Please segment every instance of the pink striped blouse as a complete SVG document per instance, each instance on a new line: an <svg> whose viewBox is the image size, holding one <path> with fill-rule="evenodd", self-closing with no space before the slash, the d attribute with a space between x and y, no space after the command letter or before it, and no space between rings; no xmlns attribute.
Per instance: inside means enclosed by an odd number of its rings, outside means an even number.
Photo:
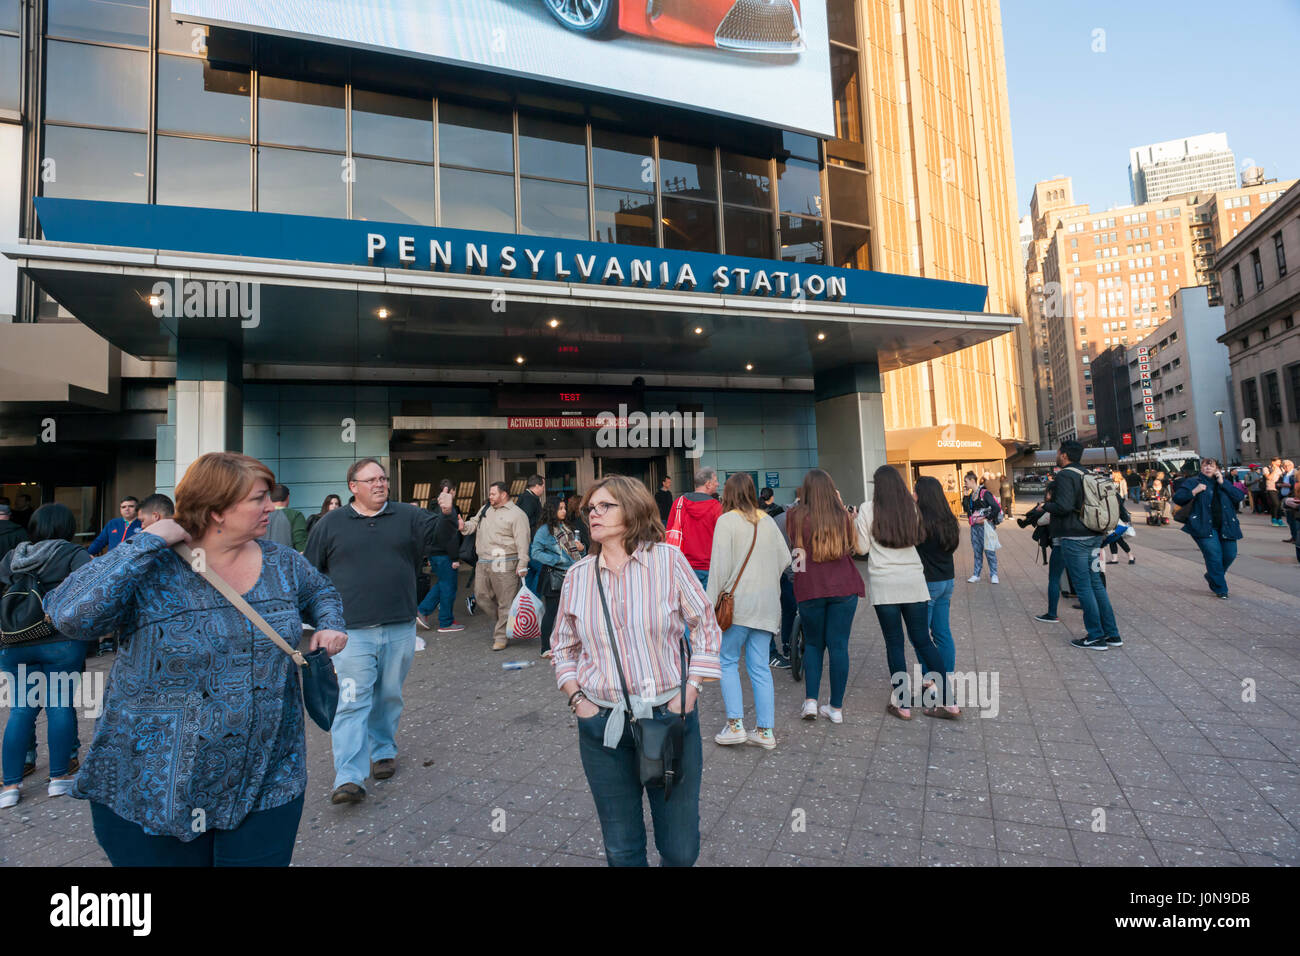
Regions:
<svg viewBox="0 0 1300 956"><path fill-rule="evenodd" d="M687 559L679 549L663 544L637 548L619 573L607 569L602 555L599 566L630 693L645 698L657 696L681 684L679 639L688 624L691 630L688 676L699 680L720 679L719 654L722 634L706 595ZM552 659L558 686L574 678L586 693L607 701L622 701L623 695L596 584L597 558L589 556L572 565L565 577L551 643Z"/></svg>

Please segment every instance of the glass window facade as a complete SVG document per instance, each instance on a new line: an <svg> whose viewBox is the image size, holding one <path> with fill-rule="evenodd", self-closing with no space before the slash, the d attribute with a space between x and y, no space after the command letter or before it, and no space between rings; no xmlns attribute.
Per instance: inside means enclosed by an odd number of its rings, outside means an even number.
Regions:
<svg viewBox="0 0 1300 956"><path fill-rule="evenodd" d="M250 137L251 81L249 72L219 69L197 58L161 55L158 59L157 92L157 126L159 130L226 137L248 142Z"/></svg>
<svg viewBox="0 0 1300 956"><path fill-rule="evenodd" d="M83 125L148 130L149 59L146 52L50 40L46 47L46 66L47 72L45 117L47 122L63 122Z"/></svg>
<svg viewBox="0 0 1300 956"><path fill-rule="evenodd" d="M252 202L250 183L251 156L249 146L238 143L220 142L159 135L156 146L156 188L158 204L249 210Z"/></svg>
<svg viewBox="0 0 1300 956"><path fill-rule="evenodd" d="M49 126L46 131L45 150L46 166L42 177L44 194L52 197L142 203L148 200L147 157L148 138L145 134L80 128Z"/></svg>
<svg viewBox="0 0 1300 956"><path fill-rule="evenodd" d="M147 47L149 42L149 0L47 0L47 35L117 44Z"/></svg>

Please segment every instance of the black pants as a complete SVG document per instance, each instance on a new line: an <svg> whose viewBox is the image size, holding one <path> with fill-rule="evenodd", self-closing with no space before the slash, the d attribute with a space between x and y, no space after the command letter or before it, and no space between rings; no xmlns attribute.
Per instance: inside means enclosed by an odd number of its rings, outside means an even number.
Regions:
<svg viewBox="0 0 1300 956"><path fill-rule="evenodd" d="M1118 553L1118 548L1122 548L1127 553L1131 553L1131 549L1123 536L1115 541L1112 541L1109 546L1111 555L1116 557Z"/></svg>
<svg viewBox="0 0 1300 956"><path fill-rule="evenodd" d="M560 592L551 592L543 589L540 594L545 608L541 624L541 632L542 652L550 650L552 633L557 615Z"/></svg>
<svg viewBox="0 0 1300 956"><path fill-rule="evenodd" d="M238 827L232 830L210 829L187 843L173 837L146 834L140 825L122 818L105 805L91 801L93 829L97 840L113 866L140 867L286 867L290 864L305 798L301 795L289 803L272 809L250 813Z"/></svg>

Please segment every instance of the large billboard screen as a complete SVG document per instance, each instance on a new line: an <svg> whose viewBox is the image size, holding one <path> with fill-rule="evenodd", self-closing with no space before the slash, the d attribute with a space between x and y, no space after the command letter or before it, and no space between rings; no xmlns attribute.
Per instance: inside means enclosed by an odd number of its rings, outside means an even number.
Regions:
<svg viewBox="0 0 1300 956"><path fill-rule="evenodd" d="M397 52L669 104L825 136L834 135L826 8L822 0L171 0L172 15L177 19Z"/></svg>

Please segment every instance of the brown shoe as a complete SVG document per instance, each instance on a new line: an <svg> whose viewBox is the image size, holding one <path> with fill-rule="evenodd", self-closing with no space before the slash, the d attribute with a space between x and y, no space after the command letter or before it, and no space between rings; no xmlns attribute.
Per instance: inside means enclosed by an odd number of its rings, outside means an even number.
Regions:
<svg viewBox="0 0 1300 956"><path fill-rule="evenodd" d="M498 641L494 641L492 648L493 651L501 651L507 649L507 640L500 640Z"/></svg>
<svg viewBox="0 0 1300 956"><path fill-rule="evenodd" d="M365 791L361 786L350 782L342 785L334 790L331 797L331 804L356 804L362 802L366 796Z"/></svg>
<svg viewBox="0 0 1300 956"><path fill-rule="evenodd" d="M377 780L385 780L394 776L397 770L397 761L393 758L387 758L372 763L372 776Z"/></svg>

